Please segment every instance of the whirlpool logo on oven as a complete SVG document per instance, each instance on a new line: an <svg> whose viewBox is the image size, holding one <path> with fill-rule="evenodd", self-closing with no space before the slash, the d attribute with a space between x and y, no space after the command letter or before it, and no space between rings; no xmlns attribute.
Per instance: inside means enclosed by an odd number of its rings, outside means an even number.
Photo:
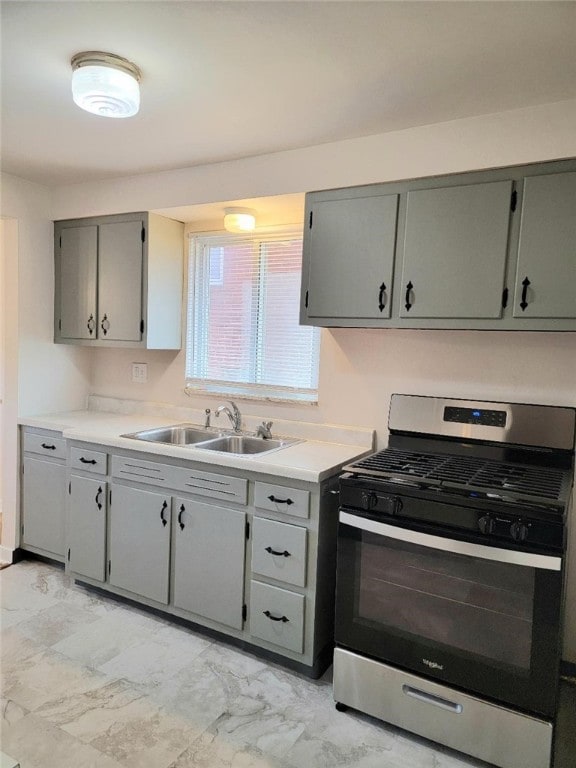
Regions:
<svg viewBox="0 0 576 768"><path fill-rule="evenodd" d="M425 658L421 659L425 665L432 669L444 670L444 665L442 665L438 663Z"/></svg>

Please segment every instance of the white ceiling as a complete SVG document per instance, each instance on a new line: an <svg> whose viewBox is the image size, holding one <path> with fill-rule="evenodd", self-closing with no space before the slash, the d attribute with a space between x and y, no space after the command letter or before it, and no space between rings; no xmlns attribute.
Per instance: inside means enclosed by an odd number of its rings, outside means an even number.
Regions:
<svg viewBox="0 0 576 768"><path fill-rule="evenodd" d="M47 185L91 181L222 161L576 97L576 2L339 2L121 2L36 2L1 0L2 85L1 120L2 170ZM85 113L73 104L70 91L70 58L82 50L105 50L133 60L143 71L140 115L126 120L110 120Z"/></svg>

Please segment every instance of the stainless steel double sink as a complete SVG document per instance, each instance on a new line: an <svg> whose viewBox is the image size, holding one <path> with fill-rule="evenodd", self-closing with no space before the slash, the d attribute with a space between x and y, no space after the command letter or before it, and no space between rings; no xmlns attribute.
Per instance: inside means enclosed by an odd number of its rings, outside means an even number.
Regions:
<svg viewBox="0 0 576 768"><path fill-rule="evenodd" d="M202 450L222 452L237 455L248 455L269 453L295 444L302 441L295 439L279 439L271 438L267 439L251 435L230 433L200 427L197 425L184 423L175 425L140 431L120 436L127 438L148 442L186 447L191 446Z"/></svg>

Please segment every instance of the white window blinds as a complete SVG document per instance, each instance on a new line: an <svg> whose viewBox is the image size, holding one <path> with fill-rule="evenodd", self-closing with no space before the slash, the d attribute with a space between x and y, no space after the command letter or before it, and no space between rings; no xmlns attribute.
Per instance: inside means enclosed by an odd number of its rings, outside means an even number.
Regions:
<svg viewBox="0 0 576 768"><path fill-rule="evenodd" d="M314 402L317 398L319 343L319 329L298 324L302 259L302 234L293 230L273 234L241 236L223 234L191 238L190 245L186 374L188 387L230 394Z"/></svg>

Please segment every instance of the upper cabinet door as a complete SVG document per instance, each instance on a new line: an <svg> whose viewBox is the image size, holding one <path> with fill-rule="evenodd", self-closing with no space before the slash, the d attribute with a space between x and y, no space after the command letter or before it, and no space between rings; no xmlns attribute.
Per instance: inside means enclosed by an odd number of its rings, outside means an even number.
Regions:
<svg viewBox="0 0 576 768"><path fill-rule="evenodd" d="M506 264L512 188L512 180L505 181L412 191L408 192L403 260L401 318L497 318L501 316Z"/></svg>
<svg viewBox="0 0 576 768"><path fill-rule="evenodd" d="M59 252L59 277L58 281L59 301L57 305L57 332L62 339L93 339L97 337L96 328L97 315L96 292L98 239L98 228L96 225L64 228L60 231Z"/></svg>
<svg viewBox="0 0 576 768"><path fill-rule="evenodd" d="M529 177L524 180L524 187L520 231L518 262L515 287L514 317L551 318L576 318L576 173L570 173Z"/></svg>
<svg viewBox="0 0 576 768"><path fill-rule="evenodd" d="M390 318L390 313L398 203L398 194L383 196L357 197L316 202L311 209L312 219L307 241L309 265L307 292L307 316L317 318Z"/></svg>
<svg viewBox="0 0 576 768"><path fill-rule="evenodd" d="M99 305L98 334L100 339L112 341L138 341L142 339L141 324L142 318L143 242L142 236L143 224L141 220L103 224L99 225L99 259L98 274L99 280L98 301Z"/></svg>

